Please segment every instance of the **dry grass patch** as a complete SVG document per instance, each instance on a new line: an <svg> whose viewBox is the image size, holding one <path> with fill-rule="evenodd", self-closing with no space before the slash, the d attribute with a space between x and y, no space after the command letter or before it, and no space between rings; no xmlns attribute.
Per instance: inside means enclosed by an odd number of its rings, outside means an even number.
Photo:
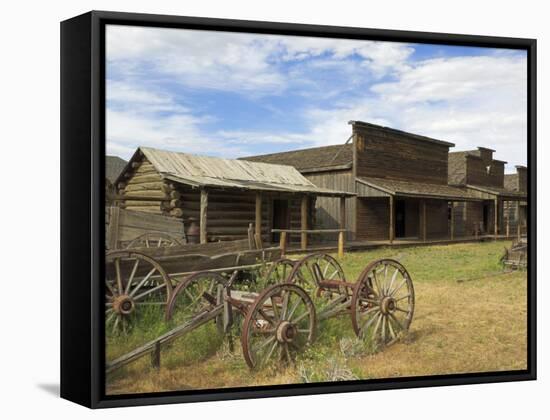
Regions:
<svg viewBox="0 0 550 420"><path fill-rule="evenodd" d="M358 342L353 333L348 315L323 322L320 326L318 339L310 349L299 357L294 366L251 372L242 358L239 337L240 319L236 321L233 353L216 335L214 325L208 325L177 341L167 350L162 352L162 368L158 372L151 368L148 356L108 376L107 393L112 394L231 387L339 380L379 378L526 369L526 327L526 272L501 274L498 259L506 242L490 242L478 244L462 244L401 249L383 249L346 255L342 263L349 281L355 279L368 262L381 257L393 257L403 263L413 278L416 295L416 310L409 335L392 347L378 351L367 343ZM136 330L128 338L116 337L109 341L109 355L118 354L142 338ZM158 326L152 324L151 331L157 331Z"/></svg>

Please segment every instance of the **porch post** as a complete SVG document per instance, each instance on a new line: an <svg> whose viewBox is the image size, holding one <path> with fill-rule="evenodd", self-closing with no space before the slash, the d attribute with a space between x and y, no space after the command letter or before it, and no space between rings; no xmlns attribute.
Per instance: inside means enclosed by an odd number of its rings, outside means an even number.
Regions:
<svg viewBox="0 0 550 420"><path fill-rule="evenodd" d="M510 226L509 222L510 216L510 201L505 201L503 205L503 207L506 207L506 237L508 238L510 234Z"/></svg>
<svg viewBox="0 0 550 420"><path fill-rule="evenodd" d="M394 199L393 195L390 195L389 198L389 242L393 244L394 236Z"/></svg>
<svg viewBox="0 0 550 420"><path fill-rule="evenodd" d="M200 243L203 244L207 243L207 219L208 197L208 191L204 189L201 189L200 202L200 219L199 223L200 233Z"/></svg>
<svg viewBox="0 0 550 420"><path fill-rule="evenodd" d="M498 231L498 199L497 197L494 201L494 221L495 225L494 226L494 230L495 240L497 239Z"/></svg>
<svg viewBox="0 0 550 420"><path fill-rule="evenodd" d="M451 201L451 206L450 223L451 223L450 230L450 239L453 240L454 240L454 201Z"/></svg>
<svg viewBox="0 0 550 420"><path fill-rule="evenodd" d="M255 237L257 238L261 238L262 232L262 196L261 192L257 192L256 194L255 201Z"/></svg>
<svg viewBox="0 0 550 420"><path fill-rule="evenodd" d="M426 201L424 200L422 200L422 239L425 243L426 242L427 236L426 215Z"/></svg>
<svg viewBox="0 0 550 420"><path fill-rule="evenodd" d="M301 204L301 246L302 250L307 248L307 232L304 231L308 229L308 196L304 194L302 197Z"/></svg>

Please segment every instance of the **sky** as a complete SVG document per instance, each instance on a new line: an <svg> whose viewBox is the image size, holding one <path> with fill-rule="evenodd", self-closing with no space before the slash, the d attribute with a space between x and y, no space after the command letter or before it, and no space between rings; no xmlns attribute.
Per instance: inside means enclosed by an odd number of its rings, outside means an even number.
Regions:
<svg viewBox="0 0 550 420"><path fill-rule="evenodd" d="M386 126L455 143L451 151L468 150L481 146L497 150L494 158L507 161L506 172L513 173L515 165L526 165L527 151L527 52L514 50L371 41L108 25L106 39L106 122L107 154L128 159L139 145L197 154L230 158L345 143L351 133L350 120L358 120Z"/></svg>

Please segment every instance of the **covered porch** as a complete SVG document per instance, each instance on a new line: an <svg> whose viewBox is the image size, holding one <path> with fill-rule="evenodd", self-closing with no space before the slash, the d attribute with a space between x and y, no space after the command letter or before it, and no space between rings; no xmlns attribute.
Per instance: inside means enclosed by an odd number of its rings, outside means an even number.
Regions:
<svg viewBox="0 0 550 420"><path fill-rule="evenodd" d="M464 231L456 229L457 210L463 202L481 202L481 199L474 196L462 188L449 186L445 184L436 184L418 183L409 181L371 178L357 178L357 221L356 242L367 242L372 243L385 242L392 245L394 242L409 243L436 241L452 241L467 236Z"/></svg>

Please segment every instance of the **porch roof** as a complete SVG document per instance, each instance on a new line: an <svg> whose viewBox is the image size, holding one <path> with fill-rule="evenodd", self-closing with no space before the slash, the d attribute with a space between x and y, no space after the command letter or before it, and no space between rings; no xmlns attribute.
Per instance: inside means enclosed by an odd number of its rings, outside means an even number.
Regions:
<svg viewBox="0 0 550 420"><path fill-rule="evenodd" d="M478 192L494 196L500 198L514 200L526 200L528 195L524 192L514 191L506 188L502 188L490 186L482 186L466 184L466 188L470 190L474 193Z"/></svg>
<svg viewBox="0 0 550 420"><path fill-rule="evenodd" d="M356 181L360 183L389 195L410 197L439 199L459 201L479 201L481 199L472 194L465 188L443 184L436 184L399 180L382 178L362 177L357 177Z"/></svg>

